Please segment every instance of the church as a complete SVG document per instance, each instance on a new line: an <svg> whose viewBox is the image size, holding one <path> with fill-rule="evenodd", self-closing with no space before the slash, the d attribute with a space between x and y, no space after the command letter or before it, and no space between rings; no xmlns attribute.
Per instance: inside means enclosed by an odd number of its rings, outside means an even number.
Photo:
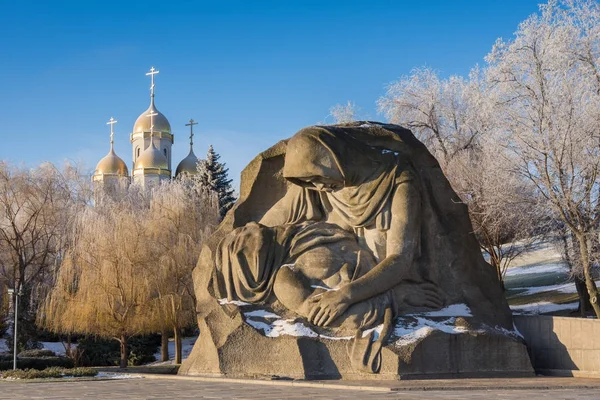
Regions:
<svg viewBox="0 0 600 400"><path fill-rule="evenodd" d="M164 180L184 174L196 174L196 167L198 160L193 151L193 126L197 124L193 119L185 126L190 126L190 152L177 166L173 175L172 170L172 155L171 148L174 142L174 138L169 121L155 106L154 82L155 76L159 71L152 67L146 75L151 77L150 98L150 106L137 118L130 136L130 142L132 146L132 153L131 176L125 162L114 152L114 125L117 121L111 118L107 124L110 125L110 148L108 154L98 162L92 178L95 186L101 186L105 189L125 188L131 183L137 184L143 187L150 187Z"/></svg>

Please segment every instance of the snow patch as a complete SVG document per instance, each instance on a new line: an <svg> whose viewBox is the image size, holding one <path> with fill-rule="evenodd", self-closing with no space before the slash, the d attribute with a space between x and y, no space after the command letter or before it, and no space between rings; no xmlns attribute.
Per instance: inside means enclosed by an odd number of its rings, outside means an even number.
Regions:
<svg viewBox="0 0 600 400"><path fill-rule="evenodd" d="M269 312L265 310L257 310L253 311L245 312L243 314L247 317L259 317L267 319L275 319L280 318L280 316L276 314Z"/></svg>
<svg viewBox="0 0 600 400"><path fill-rule="evenodd" d="M144 378L140 375L130 374L110 373L104 372L100 372L95 376L100 378L119 379L139 379Z"/></svg>
<svg viewBox="0 0 600 400"><path fill-rule="evenodd" d="M60 356L64 356L66 353L65 346L68 344L61 342L41 342L43 350L44 349L53 351L56 355ZM74 343L71 343L71 348L72 350L76 348L78 344Z"/></svg>
<svg viewBox="0 0 600 400"><path fill-rule="evenodd" d="M244 313L246 323L255 329L263 332L264 336L273 338L287 335L297 337L304 337L319 338L333 340L350 340L354 336L347 336L339 337L323 335L319 334L312 329L301 322L297 322L293 319L283 319L276 314L263 310L256 310ZM266 321L259 321L255 318L262 318Z"/></svg>
<svg viewBox="0 0 600 400"><path fill-rule="evenodd" d="M198 337L195 336L191 337L182 337L182 361L186 359L189 356ZM171 338L168 343L169 358L170 360L164 362L160 361L156 361L149 364L150 365L165 365L172 364L175 358L175 341ZM157 360L161 360L161 351L160 346L158 350L154 355Z"/></svg>
<svg viewBox="0 0 600 400"><path fill-rule="evenodd" d="M398 338L394 343L401 346L413 343L418 340L425 337L430 333L436 330L451 334L457 334L466 332L467 328L455 326L456 318L454 317L439 321L429 319L421 317L412 317L413 320L409 321L405 318L400 317L397 321L393 333Z"/></svg>
<svg viewBox="0 0 600 400"><path fill-rule="evenodd" d="M291 270L292 271L296 271L297 269L296 265L293 263L291 264L285 264L281 265L280 269L281 268L287 268Z"/></svg>
<svg viewBox="0 0 600 400"><path fill-rule="evenodd" d="M318 289L323 289L327 291L337 291L340 289L338 288L332 288L325 286L315 285L311 285L311 288Z"/></svg>
<svg viewBox="0 0 600 400"><path fill-rule="evenodd" d="M434 329L426 326L413 331L409 331L402 333L394 343L397 346L405 346L416 342L423 338L427 337ZM403 332L400 330L394 330L394 334L397 334Z"/></svg>
<svg viewBox="0 0 600 400"><path fill-rule="evenodd" d="M538 302L520 305L511 305L510 307L514 314L542 314L560 311L569 310L575 310L578 308L579 302L574 302L562 304L558 304L546 301Z"/></svg>
<svg viewBox="0 0 600 400"><path fill-rule="evenodd" d="M248 306L251 304L249 303L235 300L231 300L231 301L225 298L221 298L223 299L218 299L219 304L221 305L225 305L230 304L240 307L244 306Z"/></svg>
<svg viewBox="0 0 600 400"><path fill-rule="evenodd" d="M557 291L561 293L572 294L578 293L574 282L570 282L558 284L545 286L525 287L519 287L511 288L512 291L522 290L522 292L518 293L518 296L523 296L540 293L553 291ZM596 286L600 285L600 280L596 281Z"/></svg>
<svg viewBox="0 0 600 400"><path fill-rule="evenodd" d="M377 341L383 329L384 325L382 324L370 329L368 329L362 332L362 337L364 338L368 336L371 332L374 332L373 336L372 341Z"/></svg>
<svg viewBox="0 0 600 400"><path fill-rule="evenodd" d="M465 304L458 303L460 304L453 304L440 310L422 313L414 314L414 315L434 317L470 317L472 316L470 308Z"/></svg>
<svg viewBox="0 0 600 400"><path fill-rule="evenodd" d="M274 320L271 324L251 319L246 319L246 322L254 328L263 331L265 336L274 338L284 335L299 337L318 337L319 335L311 329L299 322L295 322L291 319Z"/></svg>

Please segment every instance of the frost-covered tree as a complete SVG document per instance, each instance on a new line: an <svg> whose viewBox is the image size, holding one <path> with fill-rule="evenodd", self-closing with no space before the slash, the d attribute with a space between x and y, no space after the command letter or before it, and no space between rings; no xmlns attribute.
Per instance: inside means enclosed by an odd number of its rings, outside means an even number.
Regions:
<svg viewBox="0 0 600 400"><path fill-rule="evenodd" d="M589 0L552 0L540 7L540 13L531 16L520 24L513 41L498 40L486 60L490 64L487 72L498 114L503 123L501 132L504 146L512 151L519 173L533 183L541 197L560 218L572 236L578 249L578 265L585 280L587 291L596 316L600 317L599 295L592 274L592 266L597 253L600 218L600 150L599 139L600 115L600 4Z"/></svg>
<svg viewBox="0 0 600 400"><path fill-rule="evenodd" d="M181 179L165 182L153 189L149 218L151 222L148 226L148 240L152 242L154 263L147 273L151 276L159 308L161 329L165 339L167 330L173 332L175 343L175 363L180 364L182 360L182 352L181 329L196 325L195 299L192 278L192 271L197 262L203 242L214 230L218 224L219 217L216 196L195 187L199 183L184 175ZM163 351L168 350L163 345ZM168 358L168 352L164 358Z"/></svg>
<svg viewBox="0 0 600 400"><path fill-rule="evenodd" d="M526 195L530 193L522 179L516 178L503 162L503 149L498 146L494 138L496 127L500 123L493 113L493 105L488 98L488 88L482 69L475 67L467 78L455 76L442 80L435 71L429 68L419 68L389 86L386 95L378 100L379 110L384 113L391 122L409 127L436 157L454 189L468 207L471 220L482 250L486 252L501 282L510 262L519 254L531 246L531 233L535 220L530 215L536 208L523 205L534 200Z"/></svg>
<svg viewBox="0 0 600 400"><path fill-rule="evenodd" d="M20 299L18 348L35 346L36 328L34 324L36 310L53 281L54 274L64 254L73 220L73 216L78 208L84 207L90 199L91 191L75 167L68 165L61 170L49 163L33 168L18 167L2 162L0 166L0 287L21 288L24 294Z"/></svg>
<svg viewBox="0 0 600 400"><path fill-rule="evenodd" d="M235 194L231 184L232 180L228 176L228 168L225 167L225 163L220 162L220 156L214 150L211 144L205 160L200 160L198 164L198 173L197 178L202 186L207 189L216 193L218 197L219 213L222 219L230 208L232 208L236 200Z"/></svg>
<svg viewBox="0 0 600 400"><path fill-rule="evenodd" d="M470 80L459 76L452 76L447 79L440 79L437 72L430 68L415 68L410 74L389 85L386 95L378 100L379 111L384 113L390 122L406 126L421 140L444 166L455 156L462 151L470 149L477 145L478 140L488 127L484 106L482 109L482 89L478 68L472 71Z"/></svg>
<svg viewBox="0 0 600 400"><path fill-rule="evenodd" d="M329 115L332 117L335 124L342 123L346 123L354 121L357 119L357 115L359 110L355 103L348 100L346 104L338 104L330 108Z"/></svg>

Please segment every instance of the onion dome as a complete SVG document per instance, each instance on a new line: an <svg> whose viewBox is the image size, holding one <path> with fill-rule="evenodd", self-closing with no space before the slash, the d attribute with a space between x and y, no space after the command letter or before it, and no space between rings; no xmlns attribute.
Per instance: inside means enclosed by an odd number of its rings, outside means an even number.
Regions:
<svg viewBox="0 0 600 400"><path fill-rule="evenodd" d="M151 124L154 124L153 132L171 133L171 129L170 124L166 117L160 112L156 108L154 104L154 98L152 95L151 100L149 108L138 117L134 125L133 133L142 133L151 131ZM152 122L147 116L151 114L155 114L152 119Z"/></svg>
<svg viewBox="0 0 600 400"><path fill-rule="evenodd" d="M153 141L150 146L144 150L140 156L135 163L134 170L143 169L157 169L168 170L168 161L164 154L160 152L160 150L156 148Z"/></svg>
<svg viewBox="0 0 600 400"><path fill-rule="evenodd" d="M190 152L177 166L175 175L176 177L183 173L193 175L197 173L197 164L199 160L195 155L192 149L190 147Z"/></svg>
<svg viewBox="0 0 600 400"><path fill-rule="evenodd" d="M195 155L193 151L193 137L194 135L193 130L193 126L199 124L192 119L190 119L189 123L185 125L190 127L190 151L188 155L180 162L176 169L175 177L176 177L183 173L191 175L197 174L197 164L199 160Z"/></svg>
<svg viewBox="0 0 600 400"><path fill-rule="evenodd" d="M97 165L94 174L96 176L103 175L107 175L128 176L128 170L125 162L119 157L118 157L114 151L112 142L109 153L103 158L100 161Z"/></svg>

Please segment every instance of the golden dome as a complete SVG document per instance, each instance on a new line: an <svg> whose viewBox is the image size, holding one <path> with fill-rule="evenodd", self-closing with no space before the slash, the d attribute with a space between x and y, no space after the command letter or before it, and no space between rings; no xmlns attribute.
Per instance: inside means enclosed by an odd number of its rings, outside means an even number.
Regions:
<svg viewBox="0 0 600 400"><path fill-rule="evenodd" d="M112 144L109 153L103 158L100 161L97 165L95 170L94 175L111 175L128 176L128 171L127 167L125 163L121 158L117 156L113 149Z"/></svg>
<svg viewBox="0 0 600 400"><path fill-rule="evenodd" d="M189 153L177 166L175 176L179 176L182 173L193 175L197 173L197 167L198 159L195 155L192 148Z"/></svg>
<svg viewBox="0 0 600 400"><path fill-rule="evenodd" d="M153 141L150 146L145 150L144 150L135 163L134 169L159 169L168 170L168 161L164 154L160 152L160 150L156 148Z"/></svg>
<svg viewBox="0 0 600 400"><path fill-rule="evenodd" d="M134 125L133 133L151 132L151 119L148 115L151 113L156 113L156 115L152 118L154 126L154 132L171 133L171 129L170 124L165 116L157 110L152 99L149 108L143 113L138 117Z"/></svg>

